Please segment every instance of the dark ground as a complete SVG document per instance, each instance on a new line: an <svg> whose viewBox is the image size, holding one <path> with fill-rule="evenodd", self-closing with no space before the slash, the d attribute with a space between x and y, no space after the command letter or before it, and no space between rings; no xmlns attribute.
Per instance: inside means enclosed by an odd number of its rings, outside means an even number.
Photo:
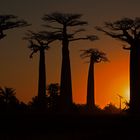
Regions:
<svg viewBox="0 0 140 140"><path fill-rule="evenodd" d="M140 139L140 116L117 115L64 115L60 114L54 115L40 114L24 114L12 115L6 114L4 115L0 115L0 140L89 140L87 139L92 140L90 139L97 140L103 139L108 140L136 140Z"/></svg>

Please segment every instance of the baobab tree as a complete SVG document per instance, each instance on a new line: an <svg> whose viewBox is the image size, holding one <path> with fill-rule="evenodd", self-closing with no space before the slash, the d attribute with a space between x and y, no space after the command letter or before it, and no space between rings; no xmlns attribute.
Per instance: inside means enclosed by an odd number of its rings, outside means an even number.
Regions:
<svg viewBox="0 0 140 140"><path fill-rule="evenodd" d="M114 22L105 22L105 27L101 28L102 27L96 27L96 29L103 32L107 35L111 37L119 40L126 43L129 46L123 46L123 49L128 50L129 50L130 54L130 112L133 113L140 113L140 18L130 19L132 18L123 18L120 20L118 20Z"/></svg>
<svg viewBox="0 0 140 140"><path fill-rule="evenodd" d="M19 19L17 18L19 17L12 15L0 15L0 40L4 38L4 37L7 35L3 32L10 29L22 27L28 26L31 25L26 22L26 21Z"/></svg>
<svg viewBox="0 0 140 140"><path fill-rule="evenodd" d="M94 65L95 63L99 63L103 61L103 62L108 61L108 60L105 53L100 51L99 50L94 48L89 48L91 49L81 50L82 52L81 56L82 58L86 58L89 57L90 59L89 69L88 74L87 89L87 106L89 111L94 111L95 107L95 100L94 95L95 97L94 88Z"/></svg>
<svg viewBox="0 0 140 140"><path fill-rule="evenodd" d="M49 33L45 35L45 40L44 42L44 38L37 33L31 32L33 31L28 31L28 32L24 38L25 39L29 41L30 45L28 47L31 51L30 58L32 58L35 53L39 52L39 72L38 89L38 100L40 104L44 106L45 101L46 97L46 78L45 61L45 51L49 49L51 47L48 45L54 41L50 34Z"/></svg>
<svg viewBox="0 0 140 140"><path fill-rule="evenodd" d="M95 40L98 38L95 35L89 36L88 35L83 37L79 36L79 32L80 33L86 30L82 28L78 28L87 25L87 22L80 19L82 15L80 14L76 14L58 13L51 13L53 14L48 14L44 15L43 20L47 24L43 25L51 30L51 31L55 36L57 40L61 41L62 45L62 60L61 73L60 90L61 106L64 111L69 109L72 105L72 89L71 70L70 65L69 48L69 43L72 42L80 40ZM41 32L44 33L45 35L45 32Z"/></svg>

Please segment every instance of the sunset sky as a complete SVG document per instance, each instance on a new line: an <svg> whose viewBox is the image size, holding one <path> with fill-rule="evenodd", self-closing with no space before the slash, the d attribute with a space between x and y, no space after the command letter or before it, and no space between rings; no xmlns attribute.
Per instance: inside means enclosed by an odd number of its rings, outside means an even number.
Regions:
<svg viewBox="0 0 140 140"><path fill-rule="evenodd" d="M104 21L112 21L127 17L131 18L140 16L140 0L68 0L1 0L0 3L0 14L13 14L28 21L32 26L25 28L6 31L7 35L4 39L0 40L0 86L5 86L15 88L18 99L27 103L31 100L32 97L37 95L38 77L38 56L36 53L33 58L34 59L29 59L30 51L27 47L28 46L28 42L22 39L24 36L27 30L31 30L36 31L45 30L45 28L41 26L44 23L41 19L44 14L48 14L54 12L74 13L78 13L83 14L82 19L88 21L89 24L86 28L87 32L95 34L99 36L100 40L93 42L85 41L81 41L70 44L70 54L72 74L73 96L73 102L80 104L84 104L86 101L86 91L87 81L88 63L85 63L86 60L81 59L79 50L89 48L93 48L95 47L107 53L108 58L110 62L95 64L95 99L96 104L102 107L111 102L117 106L119 106L119 99L117 95L118 94L124 97L122 101L129 100L129 52L122 49L123 42L117 41L99 32L94 29L95 26L103 26ZM52 83L60 82L61 56L61 48L60 44L54 44L46 54L46 72L47 84Z"/></svg>

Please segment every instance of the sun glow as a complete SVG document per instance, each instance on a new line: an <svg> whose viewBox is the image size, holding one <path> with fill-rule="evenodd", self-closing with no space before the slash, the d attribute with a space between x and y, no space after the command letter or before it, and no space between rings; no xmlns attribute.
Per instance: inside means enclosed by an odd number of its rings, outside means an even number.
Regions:
<svg viewBox="0 0 140 140"><path fill-rule="evenodd" d="M124 95L125 100L128 102L129 102L130 98L130 89L128 88L126 88Z"/></svg>
<svg viewBox="0 0 140 140"><path fill-rule="evenodd" d="M129 103L130 97L130 91L129 87L125 87L123 91L122 89L122 94L120 95L121 97L122 108L126 108L126 103Z"/></svg>

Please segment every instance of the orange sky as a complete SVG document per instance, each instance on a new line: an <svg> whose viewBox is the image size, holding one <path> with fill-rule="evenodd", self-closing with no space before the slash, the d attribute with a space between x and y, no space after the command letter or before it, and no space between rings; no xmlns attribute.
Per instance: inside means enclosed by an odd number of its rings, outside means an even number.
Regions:
<svg viewBox="0 0 140 140"><path fill-rule="evenodd" d="M117 95L118 94L124 97L123 102L126 100L129 101L129 74L129 51L126 51L122 49L122 44L112 40L111 39L109 44L104 40L102 40L97 43L93 43L89 45L90 47L90 45L94 47L95 46L100 49L107 53L108 58L110 62L95 64L95 100L96 104L102 107L111 102L117 106L119 106L119 99ZM86 95L88 68L89 64L87 63L83 63L87 60L80 60L79 57L77 61L79 61L80 67L77 67L76 62L73 62L73 74L75 75L73 78L73 92L75 93L73 97L74 97L75 102L84 103L86 102ZM113 49L115 50L114 53L110 51L106 51L110 48L110 50ZM103 44L105 48L102 48Z"/></svg>
<svg viewBox="0 0 140 140"><path fill-rule="evenodd" d="M123 101L129 100L127 93L129 89L129 52L122 49L122 43L113 40L108 37L103 38L98 41L92 42L84 41L70 44L70 55L71 63L73 91L73 99L75 103L81 104L86 103L86 95L88 68L89 64L84 60L80 58L80 49L95 47L107 53L108 58L110 62L95 64L95 96L96 104L102 107L106 105L111 102L118 106L119 104L119 99L117 93L124 97ZM17 97L21 100L26 102L30 101L33 96L37 95L38 75L38 56L36 53L33 58L34 59L29 59L30 51L26 47L27 43L20 44L20 41L18 45L21 45L23 53L15 56L14 52L9 52L8 56L5 55L8 48L5 51L3 56L2 56L6 63L2 63L4 61L1 61L1 74L2 72L1 78L1 82L2 80L1 86L7 86L15 88L17 92ZM58 46L61 44L54 44L50 50L46 52L46 67L47 83L58 82L60 81L61 57L61 47ZM19 59L16 62L15 59Z"/></svg>
<svg viewBox="0 0 140 140"><path fill-rule="evenodd" d="M127 95L129 88L129 52L122 49L122 42L116 41L106 36L102 33L95 31L94 26L102 26L105 21L110 21L119 19L123 17L135 17L139 16L140 9L139 7L140 1L136 0L110 0L106 1L96 0L85 0L87 1L79 0L73 0L69 1L63 0L56 1L56 0L25 1L11 0L5 0L1 2L0 9L0 13L5 14L14 14L24 19L33 24L32 26L23 29L13 30L6 32L8 34L7 37L0 41L0 86L6 86L15 88L17 93L17 97L22 101L29 102L33 96L37 95L38 75L38 55L35 55L32 60L29 57L30 52L27 47L27 42L22 39L26 30L30 29L34 31L39 31L43 27L40 27L43 23L40 18L46 13L57 11L64 12L81 13L85 16L82 17L89 22L89 26L87 28L87 33L92 33L98 35L101 40L94 42L83 41L70 44L70 54L72 74L73 86L73 98L74 102L79 103L86 103L86 91L88 68L88 63L85 63L86 60L81 60L79 50L88 48L95 47L107 53L108 58L111 62L96 64L95 67L95 94L96 104L102 107L111 102L118 106L119 104L119 99L117 95L118 93L124 97L123 101L129 100L129 95ZM61 55L61 49L60 44L54 44L48 52L46 52L46 67L47 83L58 82L60 81Z"/></svg>

